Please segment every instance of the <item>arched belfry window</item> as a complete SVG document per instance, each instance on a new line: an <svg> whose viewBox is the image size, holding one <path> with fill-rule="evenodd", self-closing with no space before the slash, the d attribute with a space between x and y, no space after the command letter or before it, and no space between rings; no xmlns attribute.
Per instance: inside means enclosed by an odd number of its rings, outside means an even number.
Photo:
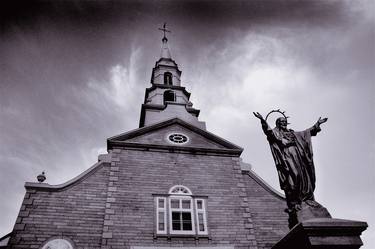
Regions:
<svg viewBox="0 0 375 249"><path fill-rule="evenodd" d="M171 90L168 90L164 92L163 97L164 103L164 105L166 101L169 101L174 102L175 100L175 92Z"/></svg>
<svg viewBox="0 0 375 249"><path fill-rule="evenodd" d="M172 78L172 73L168 72L165 72L164 75L164 84L167 85L173 85Z"/></svg>
<svg viewBox="0 0 375 249"><path fill-rule="evenodd" d="M176 185L169 189L167 196L159 196L155 198L156 206L156 234L169 235L167 234L175 235L173 234L182 235L190 235L194 236L199 235L208 235L206 208L206 198L200 196L199 198L194 197L189 188L181 185Z"/></svg>

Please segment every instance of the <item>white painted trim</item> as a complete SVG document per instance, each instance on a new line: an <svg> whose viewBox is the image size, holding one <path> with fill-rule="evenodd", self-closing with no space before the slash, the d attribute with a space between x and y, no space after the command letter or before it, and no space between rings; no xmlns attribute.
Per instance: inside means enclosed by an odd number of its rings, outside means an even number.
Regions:
<svg viewBox="0 0 375 249"><path fill-rule="evenodd" d="M168 194L173 195L192 195L192 193L190 189L185 186L181 185L175 185L169 189ZM175 193L171 192L176 188L183 188L187 190L189 192L187 193Z"/></svg>
<svg viewBox="0 0 375 249"><path fill-rule="evenodd" d="M197 227L197 234L200 235L207 235L208 233L207 217L206 212L206 200L204 199L199 198L195 199L195 215ZM204 231L200 231L199 228L199 219L198 217L199 213L203 214L203 222L205 230ZM202 201L202 209L198 209L198 201Z"/></svg>
<svg viewBox="0 0 375 249"><path fill-rule="evenodd" d="M167 234L167 214L168 216L167 207L167 198L165 197L157 197L156 200L156 233L159 234ZM164 214L164 230L159 230L159 212L163 212ZM160 199L164 200L164 207L162 208L159 207L159 201Z"/></svg>
<svg viewBox="0 0 375 249"><path fill-rule="evenodd" d="M172 234L191 235L197 234L195 232L194 206L193 199L189 196L170 196L169 201L169 233ZM172 213L173 211L180 212L190 212L191 215L192 229L191 231L187 230L173 230L172 221ZM190 208L188 209L182 208L182 200L190 200ZM179 208L172 208L171 203L172 200L177 200L175 199L179 200Z"/></svg>
<svg viewBox="0 0 375 249"><path fill-rule="evenodd" d="M170 132L167 134L165 139L166 139L168 143L175 145L185 145L189 143L190 141L190 140L189 136L181 132L177 131L175 132ZM174 135L174 134L179 135L185 136L187 139L187 141L182 143L178 143L174 142L169 139L169 136Z"/></svg>

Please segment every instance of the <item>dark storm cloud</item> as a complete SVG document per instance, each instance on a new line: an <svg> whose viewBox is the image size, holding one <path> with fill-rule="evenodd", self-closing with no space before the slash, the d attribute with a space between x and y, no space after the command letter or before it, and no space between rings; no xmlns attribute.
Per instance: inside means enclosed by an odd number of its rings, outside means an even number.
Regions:
<svg viewBox="0 0 375 249"><path fill-rule="evenodd" d="M95 1L59 1L1 1L1 19L2 31L8 31L15 25L27 28L31 28L41 22L49 21L52 22L57 22L68 25L71 24L82 26L91 25L102 25L112 21L122 15L125 15L129 21L132 21L136 15L137 10L141 5L134 1L125 2Z"/></svg>
<svg viewBox="0 0 375 249"><path fill-rule="evenodd" d="M42 21L61 22L65 24L71 24L83 26L88 25L101 25L112 22L121 17L126 19L130 22L136 22L145 14L150 15L156 12L160 15L166 17L170 16L176 19L182 19L188 22L200 22L203 24L215 24L222 22L221 25L231 25L231 23L246 20L246 24L261 21L270 22L291 21L307 23L311 24L315 22L320 23L336 20L341 20L344 3L341 1L311 1L289 0L248 1L238 0L233 1L192 0L178 1L178 5L173 1L1 1L1 23L2 31L9 31L14 25L32 27Z"/></svg>
<svg viewBox="0 0 375 249"><path fill-rule="evenodd" d="M106 64L114 64L125 58L130 52L128 47L121 47L120 43L126 44L130 42L132 37L127 34L134 33L139 5L137 2L124 2L120 4L115 2L99 1L5 1L1 3L1 28L2 34L0 38L1 47L0 52L2 62L2 71L5 70L5 78L7 78L6 72L14 69L16 64L32 73L24 72L32 82L33 73L40 74L33 66L40 67L40 62L46 64L44 67L49 75L53 75L60 80L75 83L82 82L82 78L71 78L75 77L83 77L94 74L98 77L104 74ZM23 61L17 61L17 58L13 58L15 54L19 54ZM121 53L113 49L121 48ZM54 68L49 64L53 62Z"/></svg>
<svg viewBox="0 0 375 249"><path fill-rule="evenodd" d="M87 72L96 72L97 76L103 75L104 65L117 63L130 53L129 49L119 43L126 44L136 40L136 33L144 32L142 39L147 39L148 30L144 28L153 25L159 25L166 21L174 27L182 28L185 34L190 34L191 39L183 39L186 43L190 43L194 40L198 40L196 52L205 44L212 43L214 39L221 41L215 44L218 50L224 49L226 39L231 39L232 31L237 29L248 30L260 23L271 25L280 25L284 22L289 22L301 25L329 25L333 23L345 21L345 4L341 1L287 1L181 1L177 4L173 1L7 1L1 2L1 38L0 55L6 60L15 53L11 50L19 48L13 45L18 42L21 49L26 46L28 51L31 44L36 54L42 41L48 56L55 61L57 71L66 71L58 69L60 64L65 69L69 68L74 71L68 75L83 75ZM65 75L67 81L78 82L82 79L71 79ZM84 70L79 74L73 72ZM46 63L50 60L43 58ZM191 45L187 44L188 50ZM5 63L4 67L10 66ZM122 53L118 52L120 47Z"/></svg>
<svg viewBox="0 0 375 249"><path fill-rule="evenodd" d="M202 110L200 119L207 122L208 129L246 148L243 155L262 176L275 175L272 159L258 123L248 117L250 111L267 111L275 105L286 110L293 118L293 128L305 128L320 115L328 114L330 119L322 134L314 143L325 147L316 153L320 172L325 172L318 179L336 177L333 186L332 179L327 179L328 185L324 189L328 200L332 196L355 196L359 189L364 196L369 194L371 174L366 174L371 159L365 159L374 145L367 132L358 132L358 127L371 133L373 123L374 61L374 40L373 17L368 18L364 9L373 7L373 2L329 1L265 1L16 1L0 2L0 157L4 192L0 211L5 219L0 230L7 233L14 223L24 192L23 181L35 181L35 176L43 170L47 170L47 181L51 184L61 183L76 176L95 162L98 154L104 151L106 138L137 127L144 90L150 83L151 69L159 55L161 33L156 29L166 21L172 32L169 37L172 55L183 72L182 82L192 94L193 106ZM347 120L348 115L355 115L356 121ZM361 184L355 179L356 175L362 176ZM347 187L349 181L359 186ZM329 205L340 206L340 200ZM355 208L338 209L350 212ZM271 185L278 187L277 178ZM330 166L323 171L323 163ZM363 203L364 199L352 203Z"/></svg>
<svg viewBox="0 0 375 249"><path fill-rule="evenodd" d="M230 25L234 22L245 21L245 24L250 24L253 22L270 22L291 21L306 22L312 23L312 21L323 22L335 20L341 17L342 6L342 2L336 1L312 1L286 0L282 1L278 0L261 1L256 1L183 1L178 5L173 5L169 2L171 9L179 13L185 13L184 20L190 20L194 19L200 22L217 24L221 22L221 25Z"/></svg>

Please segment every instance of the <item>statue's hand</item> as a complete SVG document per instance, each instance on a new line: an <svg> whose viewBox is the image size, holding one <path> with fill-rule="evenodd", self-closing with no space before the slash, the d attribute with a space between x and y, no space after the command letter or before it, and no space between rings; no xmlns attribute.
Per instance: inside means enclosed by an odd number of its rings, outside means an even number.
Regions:
<svg viewBox="0 0 375 249"><path fill-rule="evenodd" d="M263 116L258 112L253 112L254 116L261 120L264 120Z"/></svg>
<svg viewBox="0 0 375 249"><path fill-rule="evenodd" d="M323 118L323 120L320 116L317 122L319 126L321 124L322 124L326 122L327 122L328 118Z"/></svg>

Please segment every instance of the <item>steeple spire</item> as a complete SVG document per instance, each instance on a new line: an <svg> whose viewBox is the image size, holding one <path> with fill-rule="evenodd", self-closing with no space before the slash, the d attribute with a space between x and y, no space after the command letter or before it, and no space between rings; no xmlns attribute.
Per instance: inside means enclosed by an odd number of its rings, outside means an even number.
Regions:
<svg viewBox="0 0 375 249"><path fill-rule="evenodd" d="M159 28L159 30L163 31L162 45L161 54L161 58L171 59L171 54L167 44L168 40L166 36L166 33L171 33L171 31L166 29L166 23L164 23L163 28Z"/></svg>
<svg viewBox="0 0 375 249"><path fill-rule="evenodd" d="M193 108L193 104L189 101L190 93L180 84L181 73L176 62L171 57L169 49L167 44L168 40L166 36L166 32L170 32L166 27L166 23L164 23L163 27L158 29L163 32L161 57L156 61L155 66L152 70L151 81L152 86L146 89L144 104L142 106L139 127L143 127L173 118L178 118L195 126L202 129L205 129L205 123L198 120L200 110Z"/></svg>

